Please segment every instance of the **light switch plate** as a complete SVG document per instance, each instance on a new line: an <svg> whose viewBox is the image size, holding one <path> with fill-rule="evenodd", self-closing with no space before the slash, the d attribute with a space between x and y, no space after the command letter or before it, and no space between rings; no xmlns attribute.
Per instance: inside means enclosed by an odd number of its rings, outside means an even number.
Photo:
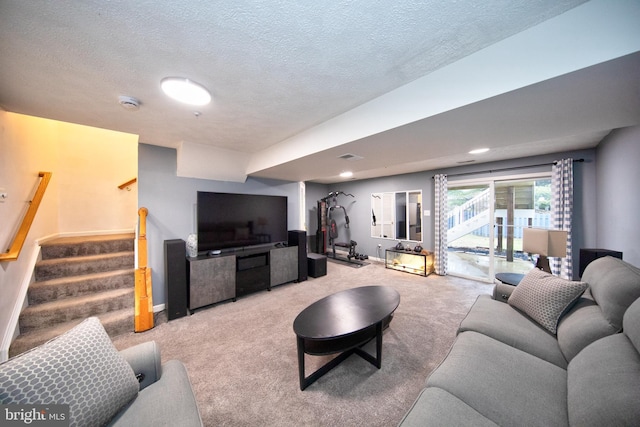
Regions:
<svg viewBox="0 0 640 427"><path fill-rule="evenodd" d="M429 210L424 210L424 216L431 216L431 211Z"/></svg>

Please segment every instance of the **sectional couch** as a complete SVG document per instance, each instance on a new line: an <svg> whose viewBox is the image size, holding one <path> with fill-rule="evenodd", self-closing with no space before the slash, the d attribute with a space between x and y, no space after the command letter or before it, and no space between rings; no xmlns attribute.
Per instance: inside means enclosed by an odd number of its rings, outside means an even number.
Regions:
<svg viewBox="0 0 640 427"><path fill-rule="evenodd" d="M586 269L581 281L565 281L537 270L528 273L505 302L486 295L480 296L460 325L456 339L447 356L428 378L425 387L400 423L402 427L467 425L480 426L571 426L640 425L640 269L616 258L606 257L593 261Z"/></svg>

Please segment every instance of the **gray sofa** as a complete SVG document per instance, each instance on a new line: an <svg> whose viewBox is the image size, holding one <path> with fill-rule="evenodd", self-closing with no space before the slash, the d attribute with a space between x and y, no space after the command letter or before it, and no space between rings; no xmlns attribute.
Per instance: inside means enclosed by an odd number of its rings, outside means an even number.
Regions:
<svg viewBox="0 0 640 427"><path fill-rule="evenodd" d="M485 426L591 426L640 424L640 269L616 258L606 257L593 261L584 272L582 283L563 281L538 271L527 274L506 302L483 295L479 297L459 327L457 337L447 356L428 378L425 387L401 422L400 426L441 426L462 425Z"/></svg>
<svg viewBox="0 0 640 427"><path fill-rule="evenodd" d="M93 316L51 341L0 364L0 405L31 405L39 411L41 406L68 405L66 416L72 426L100 426L104 425L125 426L160 426L165 425L202 426L201 418L185 366L176 359L161 365L160 352L155 342L147 342L119 352L115 348L98 319Z"/></svg>

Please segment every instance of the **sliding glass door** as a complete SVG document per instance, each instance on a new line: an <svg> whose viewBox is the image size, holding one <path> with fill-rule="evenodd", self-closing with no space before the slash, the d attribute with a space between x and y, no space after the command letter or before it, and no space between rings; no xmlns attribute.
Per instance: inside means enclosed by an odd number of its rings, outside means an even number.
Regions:
<svg viewBox="0 0 640 427"><path fill-rule="evenodd" d="M551 224L551 177L533 177L529 179L523 179L496 181L495 186L494 220L495 234L494 268L495 274L504 273L512 273L525 274L532 268L534 263L530 254L522 252L523 242L522 237L524 228L550 228Z"/></svg>
<svg viewBox="0 0 640 427"><path fill-rule="evenodd" d="M449 183L447 198L447 218L448 268L450 274L474 278L479 280L488 281L492 280L491 263L493 240L490 231L493 213L493 183L481 183L455 186Z"/></svg>
<svg viewBox="0 0 640 427"><path fill-rule="evenodd" d="M522 230L527 227L549 228L550 220L551 184L549 176L537 174L526 177L458 182L449 182L447 201L447 212L448 229L447 233L448 251L448 270L450 274L491 282L497 273L513 273L526 274L533 266L530 255L522 251Z"/></svg>

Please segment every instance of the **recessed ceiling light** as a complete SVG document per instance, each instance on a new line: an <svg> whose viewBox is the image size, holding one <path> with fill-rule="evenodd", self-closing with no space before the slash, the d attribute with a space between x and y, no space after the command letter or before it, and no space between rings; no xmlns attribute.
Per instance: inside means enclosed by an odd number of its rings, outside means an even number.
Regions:
<svg viewBox="0 0 640 427"><path fill-rule="evenodd" d="M161 88L168 96L178 101L191 105L203 106L208 104L211 100L211 96L208 90L201 85L186 78L172 77L166 77L161 82Z"/></svg>
<svg viewBox="0 0 640 427"><path fill-rule="evenodd" d="M340 173L340 177L344 178L348 178L353 176L353 172L349 171L345 171L345 172Z"/></svg>
<svg viewBox="0 0 640 427"><path fill-rule="evenodd" d="M469 154L481 154L486 152L489 151L489 148L478 148L480 149L476 149L469 151Z"/></svg>

